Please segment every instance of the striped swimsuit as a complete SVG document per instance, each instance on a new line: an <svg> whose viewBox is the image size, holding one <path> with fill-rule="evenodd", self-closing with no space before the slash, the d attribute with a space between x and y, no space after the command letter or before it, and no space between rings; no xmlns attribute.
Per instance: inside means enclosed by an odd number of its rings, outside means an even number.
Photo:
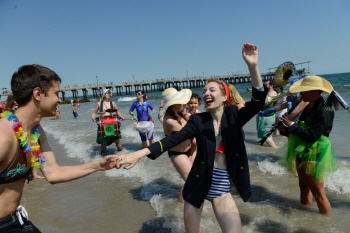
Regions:
<svg viewBox="0 0 350 233"><path fill-rule="evenodd" d="M210 201L220 196L229 192L230 188L230 180L228 172L226 169L216 168L214 168L213 171L212 181L211 186L207 194L206 199ZM220 153L224 153L224 149L220 134L219 136L218 134L217 141L217 147L216 152Z"/></svg>

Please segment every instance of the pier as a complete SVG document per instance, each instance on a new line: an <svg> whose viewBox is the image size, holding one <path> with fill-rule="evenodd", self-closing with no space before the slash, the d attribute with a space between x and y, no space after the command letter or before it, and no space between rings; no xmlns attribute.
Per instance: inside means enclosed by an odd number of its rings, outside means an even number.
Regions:
<svg viewBox="0 0 350 233"><path fill-rule="evenodd" d="M61 86L60 89L61 98L64 102L66 99L66 92L72 92L72 98L76 98L80 96L78 92L82 92L83 99L88 99L88 93L91 89L94 97L102 96L103 89L109 89L114 95L121 96L134 94L137 90L141 90L146 93L163 91L167 88L175 86L180 86L184 88L196 88L203 87L211 77L194 77L192 78L184 78L162 79L161 80L138 82L111 83L103 84L96 85L92 84L76 86ZM251 77L247 74L233 74L235 75L216 76L214 77L226 83L234 84L249 83L251 82ZM265 81L270 79L274 79L274 72L269 72L263 73L261 75L262 80ZM304 68L296 71L300 74L309 74L311 70ZM10 92L0 94L3 96L7 96Z"/></svg>

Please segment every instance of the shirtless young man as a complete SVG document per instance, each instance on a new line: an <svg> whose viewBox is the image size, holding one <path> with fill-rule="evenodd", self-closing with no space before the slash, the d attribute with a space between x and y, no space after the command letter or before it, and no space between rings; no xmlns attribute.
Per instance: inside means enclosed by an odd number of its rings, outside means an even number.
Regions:
<svg viewBox="0 0 350 233"><path fill-rule="evenodd" d="M73 166L66 166L60 167L57 163L54 154L51 149L47 140L46 134L40 125L41 118L46 117L51 117L55 115L56 107L62 101L58 98L60 78L54 71L39 65L26 65L21 67L13 74L11 82L11 87L15 100L19 105L15 115L8 113L0 118L0 232L40 232L27 218L26 210L20 205L25 179L32 180L32 167L40 167L43 174L48 182L52 184L66 182L86 176L97 171L104 171L114 168L116 162L114 157L108 158L107 156L100 160L79 165ZM36 139L32 132L38 131L40 135L37 143L31 142ZM16 128L12 128L19 122L23 123ZM30 152L32 150L40 153L39 154ZM34 161L37 157L41 161Z"/></svg>

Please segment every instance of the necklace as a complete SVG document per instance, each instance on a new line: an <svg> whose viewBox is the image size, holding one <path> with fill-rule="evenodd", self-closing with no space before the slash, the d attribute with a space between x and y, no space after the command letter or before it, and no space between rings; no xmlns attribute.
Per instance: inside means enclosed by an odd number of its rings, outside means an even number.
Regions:
<svg viewBox="0 0 350 233"><path fill-rule="evenodd" d="M31 135L31 139L30 144L27 133L23 130L22 126L22 122L19 122L17 116L13 114L9 111L5 111L7 112L1 113L0 118L6 117L9 121L13 121L14 123L12 127L14 129L16 137L20 140L20 144L23 148L23 152L31 152L31 167L36 168L43 168L43 164L45 163L46 159L45 157L41 155L42 153L40 149L40 146L38 142L40 136L39 131L39 124L34 127L33 130L33 134Z"/></svg>
<svg viewBox="0 0 350 233"><path fill-rule="evenodd" d="M216 140L217 139L219 138L221 134L219 130L218 132L215 136Z"/></svg>
<svg viewBox="0 0 350 233"><path fill-rule="evenodd" d="M221 132L221 123L222 122L218 123L218 131L216 135L215 133L215 137L217 140L220 136L221 134L220 130ZM214 134L215 132L215 126L214 128Z"/></svg>

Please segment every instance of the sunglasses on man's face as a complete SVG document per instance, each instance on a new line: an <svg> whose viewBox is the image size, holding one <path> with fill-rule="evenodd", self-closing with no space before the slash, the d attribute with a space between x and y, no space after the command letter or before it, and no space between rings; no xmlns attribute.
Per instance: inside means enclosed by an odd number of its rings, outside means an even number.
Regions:
<svg viewBox="0 0 350 233"><path fill-rule="evenodd" d="M140 92L135 94L138 96L143 94Z"/></svg>

